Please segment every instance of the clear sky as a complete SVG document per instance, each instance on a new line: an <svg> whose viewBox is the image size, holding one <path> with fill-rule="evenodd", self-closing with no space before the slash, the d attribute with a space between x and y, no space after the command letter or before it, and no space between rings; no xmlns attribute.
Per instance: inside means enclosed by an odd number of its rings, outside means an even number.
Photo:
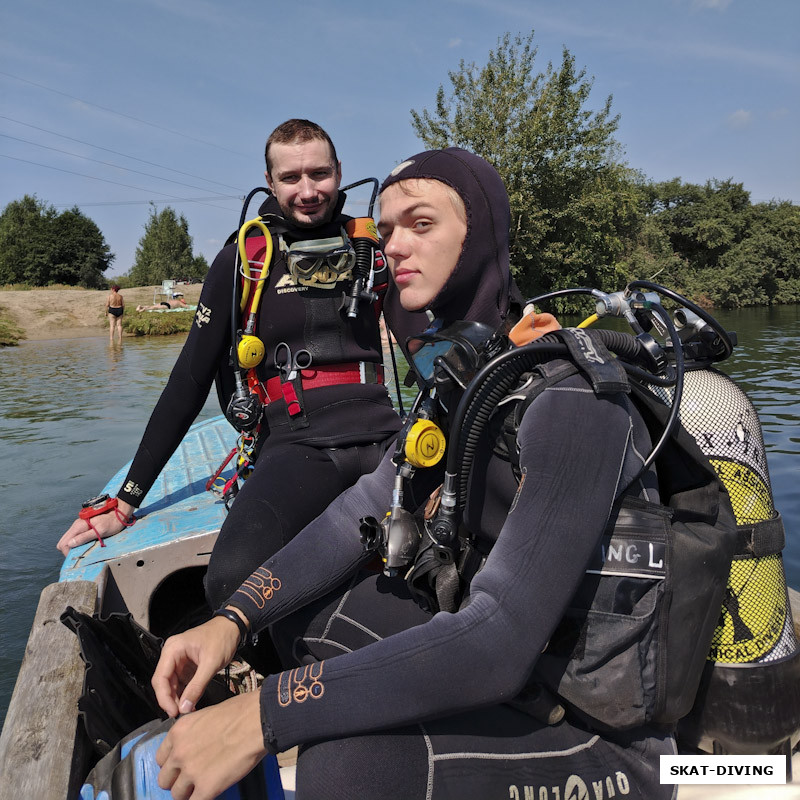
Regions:
<svg viewBox="0 0 800 800"><path fill-rule="evenodd" d="M502 34L535 32L538 72L559 61L565 45L595 82L591 100L596 108L613 94L613 111L621 116L618 135L627 163L656 181L679 177L691 183L730 178L744 184L754 202L776 199L800 202L800 0L406 0L399 3L323 0L298 3L243 0L36 0L4 1L0 10L0 208L29 192L60 209L78 205L100 228L117 259L108 274L122 274L130 268L152 203L170 205L186 216L196 250L211 261L225 237L237 226L243 194L263 182L263 143L271 128L289 117L311 117L330 132L342 160L345 183L372 176L382 179L394 165L422 148L410 125L410 109L432 108L437 89L462 60L482 65ZM363 210L366 194L354 193L348 211Z"/></svg>

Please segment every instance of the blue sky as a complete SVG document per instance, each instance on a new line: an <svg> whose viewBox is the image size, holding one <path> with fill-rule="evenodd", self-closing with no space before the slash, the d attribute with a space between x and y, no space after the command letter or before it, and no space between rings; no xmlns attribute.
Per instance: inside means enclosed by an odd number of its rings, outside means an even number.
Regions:
<svg viewBox="0 0 800 800"><path fill-rule="evenodd" d="M502 33L535 33L538 71L559 60L565 45L594 80L591 103L599 108L609 94L621 119L617 136L629 165L658 181L677 177L693 183L729 178L742 182L754 201L787 200L800 204L800 2L793 0L411 0L401 3L319 0L300 3L241 0L27 0L0 8L0 208L29 192L62 209L76 204L98 224L116 258L109 275L129 270L152 203L170 205L186 216L196 249L210 261L237 223L244 193L263 182L263 142L273 126L292 116L313 118L331 133L342 160L345 183L373 175L382 179L395 164L422 148L410 125L410 109L432 108L437 89L461 60L482 64ZM362 210L367 196L354 192L348 211Z"/></svg>

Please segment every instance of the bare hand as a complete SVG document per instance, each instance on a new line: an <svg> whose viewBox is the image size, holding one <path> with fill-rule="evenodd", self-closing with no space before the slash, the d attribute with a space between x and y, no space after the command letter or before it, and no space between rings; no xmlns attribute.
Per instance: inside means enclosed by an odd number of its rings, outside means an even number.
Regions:
<svg viewBox="0 0 800 800"><path fill-rule="evenodd" d="M87 521L77 518L57 544L57 548L65 557L71 548L91 542L97 538L95 533L89 526ZM122 531L125 527L113 510L91 518L92 524L102 538L110 537ZM123 501L118 500L118 510L124 517L129 518L135 511L134 507Z"/></svg>
<svg viewBox="0 0 800 800"><path fill-rule="evenodd" d="M192 711L209 682L218 671L230 663L236 651L239 640L239 630L233 622L223 617L214 617L206 623L170 638L165 643L157 666L151 681L159 706L171 717Z"/></svg>
<svg viewBox="0 0 800 800"><path fill-rule="evenodd" d="M267 753L263 740L260 717L259 692L250 692L182 717L172 727L156 753L156 761L161 768L157 784L163 789L170 789L174 800L212 800L250 772Z"/></svg>

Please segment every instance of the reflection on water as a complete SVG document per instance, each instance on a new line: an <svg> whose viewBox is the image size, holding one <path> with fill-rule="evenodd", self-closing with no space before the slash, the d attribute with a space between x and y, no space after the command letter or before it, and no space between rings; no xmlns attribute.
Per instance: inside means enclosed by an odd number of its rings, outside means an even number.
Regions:
<svg viewBox="0 0 800 800"><path fill-rule="evenodd" d="M41 589L57 578L62 558L54 545L75 517L81 501L97 494L111 475L132 458L150 414L186 337L126 339L122 345L110 345L105 337L55 341L23 342L19 347L0 349L0 598L0 720L4 717ZM219 413L214 393L201 414L202 418Z"/></svg>
<svg viewBox="0 0 800 800"><path fill-rule="evenodd" d="M725 366L726 371L739 381L758 409L765 432L769 439L768 452L778 454L800 454L800 429L796 424L800 417L800 395L797 391L800 379L800 306L787 306L774 309L765 309L737 315L720 315L721 321L738 332L740 344L736 349L733 357Z"/></svg>
<svg viewBox="0 0 800 800"><path fill-rule="evenodd" d="M111 475L133 456L150 414L183 343L183 337L126 339L122 345L109 345L106 338L22 343L21 347L0 349L0 554L0 720L5 713L41 589L57 578L61 558L53 545L75 517L79 502L97 493ZM725 327L738 333L740 344L723 368L748 392L762 419L775 503L786 521L787 545L784 555L789 583L800 589L800 498L796 489L800 452L800 306L719 313ZM213 393L200 416L205 417L220 413Z"/></svg>

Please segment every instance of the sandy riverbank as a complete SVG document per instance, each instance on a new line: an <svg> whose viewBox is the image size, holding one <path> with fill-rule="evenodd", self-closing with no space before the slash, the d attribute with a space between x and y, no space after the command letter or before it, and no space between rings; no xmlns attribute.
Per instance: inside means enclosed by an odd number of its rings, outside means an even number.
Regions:
<svg viewBox="0 0 800 800"><path fill-rule="evenodd" d="M104 290L93 290L65 288L59 289L42 288L18 291L0 289L0 309L24 331L26 339L33 340L80 338L106 335L109 330L105 308L108 292ZM122 293L127 308L134 310L138 304L153 304L155 286L124 289ZM188 305L196 305L203 284L181 285L175 289L183 292Z"/></svg>

